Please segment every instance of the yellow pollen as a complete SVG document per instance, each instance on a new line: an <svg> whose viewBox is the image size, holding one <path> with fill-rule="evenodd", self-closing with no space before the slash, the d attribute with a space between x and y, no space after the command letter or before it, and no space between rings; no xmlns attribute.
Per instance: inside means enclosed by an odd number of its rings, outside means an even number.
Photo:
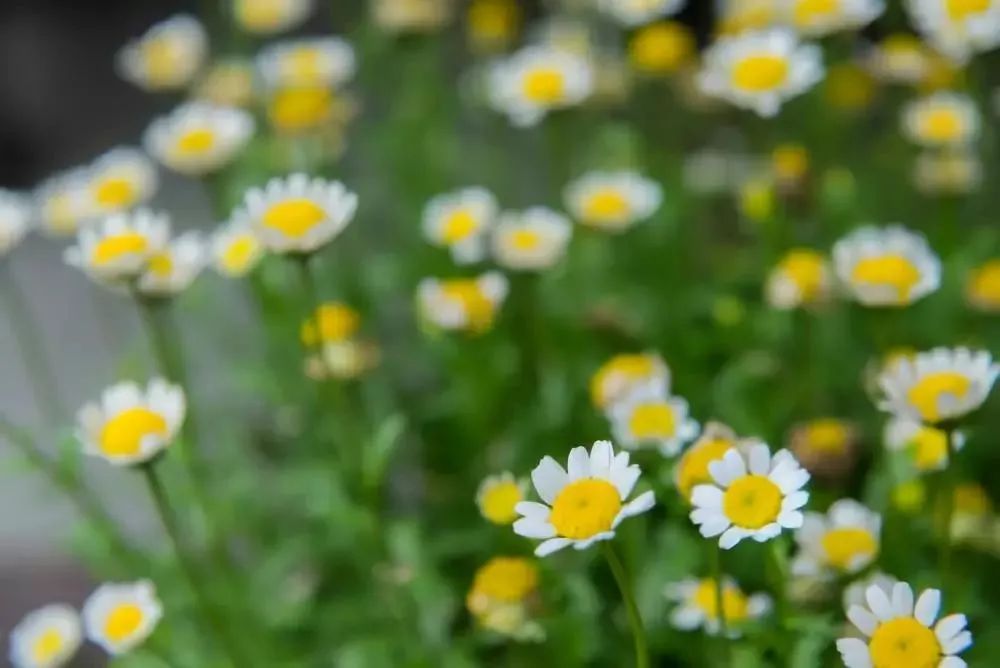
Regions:
<svg viewBox="0 0 1000 668"><path fill-rule="evenodd" d="M746 620L748 616L748 599L737 587L724 584L722 599L726 622L738 623ZM699 583L694 595L694 602L709 619L716 619L718 615L716 583L714 579L703 579Z"/></svg>
<svg viewBox="0 0 1000 668"><path fill-rule="evenodd" d="M259 243L253 235L247 234L236 236L225 249L222 254L221 259L221 263L227 272L234 275L238 275L245 272L249 264L254 257L259 247Z"/></svg>
<svg viewBox="0 0 1000 668"><path fill-rule="evenodd" d="M263 223L266 227L276 230L289 237L300 238L307 234L326 219L326 214L322 207L309 199L299 198L281 201L271 206L263 215Z"/></svg>
<svg viewBox="0 0 1000 668"><path fill-rule="evenodd" d="M146 408L136 407L125 410L108 420L101 431L99 441L101 451L106 455L113 457L133 456L140 453L142 441L149 436L155 436L166 437L168 433L168 426L163 416Z"/></svg>
<svg viewBox="0 0 1000 668"><path fill-rule="evenodd" d="M825 265L823 256L815 251L802 249L790 251L780 263L779 270L796 285L803 302L813 301L821 295L824 283Z"/></svg>
<svg viewBox="0 0 1000 668"><path fill-rule="evenodd" d="M819 453L837 455L845 452L851 435L851 429L841 421L831 418L814 420L805 427L805 440L810 450Z"/></svg>
<svg viewBox="0 0 1000 668"><path fill-rule="evenodd" d="M271 123L277 130L288 133L302 132L315 129L330 120L333 112L334 102L333 93L325 87L283 88L274 94L268 107L268 115Z"/></svg>
<svg viewBox="0 0 1000 668"><path fill-rule="evenodd" d="M450 245L465 240L479 229L479 222L476 216L467 208L459 208L449 214L446 218L442 227L441 235L444 243Z"/></svg>
<svg viewBox="0 0 1000 668"><path fill-rule="evenodd" d="M734 66L731 75L732 83L735 88L752 93L761 93L775 90L784 85L787 80L789 72L789 65L785 58L772 54L762 53L744 58Z"/></svg>
<svg viewBox="0 0 1000 668"><path fill-rule="evenodd" d="M665 74L675 72L690 61L695 49L695 41L690 30L681 24L672 21L655 23L639 29L629 44L629 54L631 63L637 70L657 74Z"/></svg>
<svg viewBox="0 0 1000 668"><path fill-rule="evenodd" d="M195 156L208 152L214 147L216 139L215 133L211 129L205 128L197 128L189 130L180 136L177 141L176 150L178 154L186 156Z"/></svg>
<svg viewBox="0 0 1000 668"><path fill-rule="evenodd" d="M485 490L480 503L481 511L485 518L495 524L503 525L510 524L518 517L514 509L517 503L523 500L522 490L515 481L510 480L496 483Z"/></svg>
<svg viewBox="0 0 1000 668"><path fill-rule="evenodd" d="M63 651L65 645L65 641L62 635L58 630L50 628L45 631L36 638L31 647L31 656L34 662L38 664L46 664L51 661Z"/></svg>
<svg viewBox="0 0 1000 668"><path fill-rule="evenodd" d="M893 288L896 292L899 303L904 303L908 300L913 289L919 282L921 277L919 269L907 258L901 255L893 254L864 258L858 261L852 272L852 279L855 283L878 286L887 286Z"/></svg>
<svg viewBox="0 0 1000 668"><path fill-rule="evenodd" d="M553 105L562 101L565 95L565 77L561 71L551 68L540 67L525 73L522 84L525 97L532 102L541 105Z"/></svg>
<svg viewBox="0 0 1000 668"><path fill-rule="evenodd" d="M730 449L734 447L734 443L727 439L713 439L699 442L687 450L680 460L678 466L678 488L682 496L686 499L690 499L691 492L696 485L711 482L711 477L708 470L709 464L713 461L722 459L723 455Z"/></svg>
<svg viewBox="0 0 1000 668"><path fill-rule="evenodd" d="M360 317L355 310L343 304L337 303L327 303L321 305L314 316L303 324L300 335L303 343L307 346L314 346L317 342L316 329L315 325L318 315L320 340L325 343L344 342L356 333L360 324Z"/></svg>
<svg viewBox="0 0 1000 668"><path fill-rule="evenodd" d="M457 301L462 305L468 322L468 328L474 332L483 332L489 329L492 325L496 309L494 303L484 294L477 281L469 279L456 279L442 284L441 289L446 298Z"/></svg>
<svg viewBox="0 0 1000 668"><path fill-rule="evenodd" d="M124 256L146 253L148 246L148 239L138 232L126 232L121 234L107 237L98 242L92 252L92 262L98 266L103 266L120 259Z"/></svg>
<svg viewBox="0 0 1000 668"><path fill-rule="evenodd" d="M990 7L991 0L945 0L946 9L950 19L954 21L961 21L986 12Z"/></svg>
<svg viewBox="0 0 1000 668"><path fill-rule="evenodd" d="M144 613L138 605L131 603L123 603L114 608L108 615L105 621L104 630L106 637L111 641L117 643L129 639L140 627L144 618Z"/></svg>
<svg viewBox="0 0 1000 668"><path fill-rule="evenodd" d="M603 188L591 194L584 203L583 212L584 222L597 223L615 222L628 216L631 208L628 200L619 189L611 188Z"/></svg>
<svg viewBox="0 0 1000 668"><path fill-rule="evenodd" d="M136 187L129 179L121 177L110 177L99 180L94 187L94 196L98 203L106 208L115 209L128 208L134 204L138 195Z"/></svg>
<svg viewBox="0 0 1000 668"><path fill-rule="evenodd" d="M633 437L640 440L645 440L663 438L670 438L676 434L676 416L672 407L666 403L658 402L642 404L635 407L629 419L629 429Z"/></svg>
<svg viewBox="0 0 1000 668"><path fill-rule="evenodd" d="M936 668L941 658L941 648L933 631L911 617L904 617L881 623L876 629L870 640L869 649L874 668Z"/></svg>
<svg viewBox="0 0 1000 668"><path fill-rule="evenodd" d="M533 562L527 559L518 557L494 557L480 568L476 573L472 589L474 593L485 596L496 601L513 602L521 601L529 595L537 588L538 576L537 568Z"/></svg>
<svg viewBox="0 0 1000 668"><path fill-rule="evenodd" d="M961 139L964 135L965 125L961 116L955 109L940 107L926 112L919 125L919 131L923 138L936 143L952 143Z"/></svg>
<svg viewBox="0 0 1000 668"><path fill-rule="evenodd" d="M615 519L621 509L621 500L617 489L609 482L603 479L587 478L567 484L555 499L550 516L550 521L559 536L577 540L582 540L610 530Z"/></svg>
<svg viewBox="0 0 1000 668"><path fill-rule="evenodd" d="M874 536L867 529L857 528L838 528L827 531L822 538L821 543L827 562L836 569L845 570L857 566L859 562L863 563L859 557L867 561L874 557L878 549L878 545Z"/></svg>
<svg viewBox="0 0 1000 668"><path fill-rule="evenodd" d="M146 42L141 49L141 56L145 66L147 76L151 84L155 86L168 86L177 78L177 68L180 58L179 45L170 38L161 36Z"/></svg>
<svg viewBox="0 0 1000 668"><path fill-rule="evenodd" d="M723 510L728 519L736 526L747 529L759 529L776 521L781 508L782 494L777 485L765 476L755 475L747 475L734 481L724 493L723 500Z"/></svg>
<svg viewBox="0 0 1000 668"><path fill-rule="evenodd" d="M820 23L825 19L836 17L840 11L840 0L799 0L796 4L794 10L794 21L797 26L804 27L809 27Z"/></svg>
<svg viewBox="0 0 1000 668"><path fill-rule="evenodd" d="M949 451L946 432L933 427L921 426L912 437L910 446L912 451L913 461L918 471L923 472L940 469L947 463L949 456Z"/></svg>
<svg viewBox="0 0 1000 668"><path fill-rule="evenodd" d="M941 400L945 398L962 399L968 394L972 386L970 379L963 374L953 371L941 371L925 375L910 388L907 394L909 401L916 407L924 421L934 423L940 421L942 417L940 412Z"/></svg>
<svg viewBox="0 0 1000 668"><path fill-rule="evenodd" d="M528 229L517 229L510 233L508 240L509 244L513 249L524 252L536 250L541 244L541 236L537 231Z"/></svg>
<svg viewBox="0 0 1000 668"><path fill-rule="evenodd" d="M173 259L169 253L159 253L150 258L148 265L148 271L153 275L160 278L167 278L172 274L174 266Z"/></svg>

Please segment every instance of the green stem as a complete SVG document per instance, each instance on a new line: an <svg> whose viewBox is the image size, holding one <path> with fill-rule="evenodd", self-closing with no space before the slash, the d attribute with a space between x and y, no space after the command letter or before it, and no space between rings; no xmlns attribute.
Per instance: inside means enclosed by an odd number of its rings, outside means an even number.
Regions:
<svg viewBox="0 0 1000 668"><path fill-rule="evenodd" d="M601 545L625 605L633 640L636 668L648 668L650 664L645 635L641 617L632 592L628 576L623 564L609 541L603 541Z"/></svg>
<svg viewBox="0 0 1000 668"><path fill-rule="evenodd" d="M724 602L724 570L722 564L722 550L717 541L711 541L711 559L712 571L715 587L715 604L719 625L719 642L722 648L723 658L723 665L727 666L731 665L731 650Z"/></svg>
<svg viewBox="0 0 1000 668"><path fill-rule="evenodd" d="M787 623L787 583L789 578L788 556L783 539L779 536L769 541L769 567L772 588L775 601L775 615L780 639L776 649L781 659L778 665L785 665L786 648L785 643Z"/></svg>
<svg viewBox="0 0 1000 668"><path fill-rule="evenodd" d="M942 475L942 483L941 488L943 497L942 524L939 548L939 572L943 582L947 584L950 580L953 547L952 538L952 525L954 520L955 504L956 475L957 471L956 462L956 451L953 445L956 429L952 426L944 427L949 458L947 466Z"/></svg>

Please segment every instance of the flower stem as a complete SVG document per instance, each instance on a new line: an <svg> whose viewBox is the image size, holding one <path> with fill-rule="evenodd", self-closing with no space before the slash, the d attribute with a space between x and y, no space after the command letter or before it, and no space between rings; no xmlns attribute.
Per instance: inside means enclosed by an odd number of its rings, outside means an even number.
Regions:
<svg viewBox="0 0 1000 668"><path fill-rule="evenodd" d="M649 659L646 640L641 617L633 594L627 573L623 564L609 541L603 541L602 546L604 553L621 595L626 608L633 640L635 656L635 668L649 668Z"/></svg>
<svg viewBox="0 0 1000 668"><path fill-rule="evenodd" d="M715 587L715 605L719 626L719 642L722 648L723 660L722 665L727 666L731 665L731 648L728 633L726 614L724 603L724 570L722 564L722 549L716 540L711 543L711 559L712 571Z"/></svg>
<svg viewBox="0 0 1000 668"><path fill-rule="evenodd" d="M954 447L955 429L952 425L943 428L946 439L946 446L948 450L948 464L942 475L941 491L943 495L942 524L939 548L939 572L943 582L947 584L950 578L953 547L952 542L952 527L955 510L956 469L956 451Z"/></svg>
<svg viewBox="0 0 1000 668"><path fill-rule="evenodd" d="M772 587L774 592L777 617L779 628L784 628L787 611L787 595L786 586L788 578L788 557L784 543L779 536L769 542L769 553L771 564Z"/></svg>

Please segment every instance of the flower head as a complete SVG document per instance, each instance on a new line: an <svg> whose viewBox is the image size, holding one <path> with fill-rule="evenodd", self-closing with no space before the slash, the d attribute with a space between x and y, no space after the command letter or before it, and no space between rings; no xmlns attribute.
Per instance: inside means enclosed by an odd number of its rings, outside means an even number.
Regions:
<svg viewBox="0 0 1000 668"><path fill-rule="evenodd" d="M816 37L827 35L837 31L858 29L872 22L885 11L885 3L881 0L785 0L784 6L787 20L800 34Z"/></svg>
<svg viewBox="0 0 1000 668"><path fill-rule="evenodd" d="M160 251L151 256L144 271L139 277L137 284L138 290L143 294L156 297L163 297L178 294L189 287L205 267L207 250L205 242L199 232L187 232L174 239Z"/></svg>
<svg viewBox="0 0 1000 668"><path fill-rule="evenodd" d="M154 631L162 615L162 607L157 597L153 583L147 580L128 583L105 583L92 593L85 603L82 614L87 637L114 656L125 654L143 643Z"/></svg>
<svg viewBox="0 0 1000 668"><path fill-rule="evenodd" d="M731 428L719 422L709 422L697 440L687 448L679 459L674 470L674 480L679 493L686 501L690 501L693 488L699 485L712 482L709 466L713 461L720 460L732 448L745 448L759 441L752 439L739 439Z"/></svg>
<svg viewBox="0 0 1000 668"><path fill-rule="evenodd" d="M338 343L351 339L357 332L361 322L358 312L349 306L339 302L326 302L318 307L311 317L302 324L300 337L304 345L311 348L321 343Z"/></svg>
<svg viewBox="0 0 1000 668"><path fill-rule="evenodd" d="M522 640L539 639L543 632L536 622L531 621L528 613L532 599L537 595L538 581L538 569L535 561L521 557L498 556L489 560L476 571L473 583L466 597L466 605L469 611L483 628Z"/></svg>
<svg viewBox="0 0 1000 668"><path fill-rule="evenodd" d="M793 575L804 576L854 574L870 565L879 554L880 542L881 516L853 499L842 499L833 503L826 514L810 512L805 513L803 525L794 535L800 550L792 565Z"/></svg>
<svg viewBox="0 0 1000 668"><path fill-rule="evenodd" d="M169 114L153 121L144 133L144 144L151 155L168 168L187 175L201 175L216 171L230 163L249 141L254 131L254 120L249 112L237 108L219 107L199 102L189 102L178 107Z"/></svg>
<svg viewBox="0 0 1000 668"><path fill-rule="evenodd" d="M948 434L943 430L933 426L925 425L909 418L892 417L887 423L884 434L884 442L887 449L898 452L905 452L914 469L921 473L944 470L949 464L951 452L961 449L964 445L964 435L958 431L954 433L949 447Z"/></svg>
<svg viewBox="0 0 1000 668"><path fill-rule="evenodd" d="M60 604L51 604L36 610L24 617L13 629L10 636L10 659L14 668L58 668L67 664L74 657L82 642L82 628L79 614L71 606Z"/></svg>
<svg viewBox="0 0 1000 668"><path fill-rule="evenodd" d="M870 587L875 586L882 590L887 596L891 596L892 590L894 586L899 580L892 576L879 571L875 571L869 575L854 581L845 588L842 596L844 609L847 609L854 605L862 606L865 604L866 592Z"/></svg>
<svg viewBox="0 0 1000 668"><path fill-rule="evenodd" d="M933 148L952 148L966 145L974 141L978 135L980 123L979 112L974 103L968 96L949 92L938 92L908 104L903 113L903 129L911 140L923 146Z"/></svg>
<svg viewBox="0 0 1000 668"><path fill-rule="evenodd" d="M537 271L552 267L565 255L572 232L572 226L569 220L561 214L545 207L532 207L518 212L504 212L492 233L493 257L499 265L505 268L518 271Z"/></svg>
<svg viewBox="0 0 1000 668"><path fill-rule="evenodd" d="M210 247L211 260L215 269L222 275L235 278L245 276L253 270L264 256L264 249L258 237L251 227L245 223L228 223L216 229L212 236Z"/></svg>
<svg viewBox="0 0 1000 668"><path fill-rule="evenodd" d="M238 25L245 31L249 33L263 35L271 35L289 30L304 22L312 11L314 4L313 0L234 0L233 16Z"/></svg>
<svg viewBox="0 0 1000 668"><path fill-rule="evenodd" d="M613 357L601 366L590 381L590 392L593 405L599 409L607 409L615 402L636 387L651 384L659 384L666 392L670 385L670 370L660 355L651 353L620 354Z"/></svg>
<svg viewBox="0 0 1000 668"><path fill-rule="evenodd" d="M614 172L595 171L585 174L568 185L564 193L566 207L575 220L589 227L614 232L620 232L649 217L659 208L662 202L662 190L658 183L631 171L620 171Z"/></svg>
<svg viewBox="0 0 1000 668"><path fill-rule="evenodd" d="M64 258L67 263L81 269L95 280L110 285L121 285L134 280L144 273L151 259L166 250L170 232L170 222L166 214L156 213L143 209L130 213L111 216L96 226L83 228L79 231L76 245L65 249Z"/></svg>
<svg viewBox="0 0 1000 668"><path fill-rule="evenodd" d="M483 52L491 52L498 51L508 46L516 36L522 20L523 11L516 0L474 0L470 3L466 16L467 32L471 43L475 50Z"/></svg>
<svg viewBox="0 0 1000 668"><path fill-rule="evenodd" d="M324 86L312 86L308 87L286 87L271 91L267 103L267 114L270 125L279 133L285 135L297 135L315 132L333 126L334 121L338 119L338 114L343 114L344 106L331 88Z"/></svg>
<svg viewBox="0 0 1000 668"><path fill-rule="evenodd" d="M191 15L179 14L154 25L142 36L128 43L118 52L116 63L120 76L144 90L153 91L177 90L189 84L203 63L208 51L208 39L204 28L200 22Z"/></svg>
<svg viewBox="0 0 1000 668"><path fill-rule="evenodd" d="M571 545L578 550L586 549L597 542L612 539L621 521L649 510L655 503L654 492L647 491L627 502L641 474L638 465L629 465L629 454L625 452L615 453L610 441L599 441L594 443L589 455L585 447L576 447L570 452L567 470L547 455L532 472L533 485L544 503L525 501L518 503L515 509L521 517L514 524L514 531L519 535L544 541L535 549L536 556L546 556Z"/></svg>
<svg viewBox="0 0 1000 668"><path fill-rule="evenodd" d="M906 6L918 30L925 35L936 49L958 61L965 61L975 53L992 50L1000 46L1000 2L996 0L907 0Z"/></svg>
<svg viewBox="0 0 1000 668"><path fill-rule="evenodd" d="M684 24L674 21L659 21L639 28L630 38L628 46L629 62L635 70L644 74L653 75L673 74L692 62L697 46L693 32Z"/></svg>
<svg viewBox="0 0 1000 668"><path fill-rule="evenodd" d="M491 98L496 109L507 114L515 125L526 126L537 124L549 111L577 105L590 95L593 85L593 75L590 64L585 58L566 50L540 46L529 46L495 64L490 72L489 83Z"/></svg>
<svg viewBox="0 0 1000 668"><path fill-rule="evenodd" d="M951 150L929 150L921 153L917 158L914 168L914 183L921 192L930 195L954 196L967 194L979 188L983 180L983 163L976 154L967 148L960 148Z"/></svg>
<svg viewBox="0 0 1000 668"><path fill-rule="evenodd" d="M492 523L499 525L508 525L513 523L518 517L515 507L520 502L525 500L527 492L527 482L516 480L511 472L504 472L500 474L489 476L482 481L477 491L476 502L482 516Z"/></svg>
<svg viewBox="0 0 1000 668"><path fill-rule="evenodd" d="M767 280L765 291L768 303L776 309L792 309L824 302L830 298L833 285L832 277L825 257L820 253L810 249L798 248L788 252L771 272Z"/></svg>
<svg viewBox="0 0 1000 668"><path fill-rule="evenodd" d="M230 57L213 63L199 79L193 91L194 98L211 105L226 107L248 108L254 102L255 96L254 68L249 60Z"/></svg>
<svg viewBox="0 0 1000 668"><path fill-rule="evenodd" d="M275 43L262 49L257 58L257 65L266 84L272 88L340 87L354 75L356 68L354 49L346 40L332 36L321 37L299 38Z"/></svg>
<svg viewBox="0 0 1000 668"><path fill-rule="evenodd" d="M891 33L870 49L867 60L869 67L878 78L887 82L912 85L918 83L926 77L931 68L932 52L918 37L907 33Z"/></svg>
<svg viewBox="0 0 1000 668"><path fill-rule="evenodd" d="M499 272L488 272L474 278L444 279L423 279L418 287L417 294L420 315L429 322L443 330L464 331L480 335L492 328L498 311L508 292L508 280Z"/></svg>
<svg viewBox="0 0 1000 668"><path fill-rule="evenodd" d="M158 185L158 180L155 164L143 153L137 149L126 147L116 147L97 158L87 169L88 192L90 200L88 210L95 216L107 215L127 211L148 201L154 194Z"/></svg>
<svg viewBox="0 0 1000 668"><path fill-rule="evenodd" d="M901 307L911 304L939 288L941 277L941 263L928 244L924 236L898 225L884 227L861 227L837 242L833 249L834 266L839 280L859 302L867 306L884 306Z"/></svg>
<svg viewBox="0 0 1000 668"><path fill-rule="evenodd" d="M624 448L632 450L648 447L656 448L664 457L677 456L684 444L697 437L699 424L689 416L688 402L681 397L668 395L662 383L655 382L633 387L613 403L608 410L608 416L611 421L614 437Z"/></svg>
<svg viewBox="0 0 1000 668"><path fill-rule="evenodd" d="M29 199L19 193L0 188L0 258L10 252L24 237L29 232L32 214Z"/></svg>
<svg viewBox="0 0 1000 668"><path fill-rule="evenodd" d="M822 477L836 477L848 472L855 460L857 447L858 431L856 426L844 420L830 417L823 417L798 425L793 429L789 438L789 448L805 469L815 476Z"/></svg>
<svg viewBox="0 0 1000 668"><path fill-rule="evenodd" d="M718 23L715 30L718 34L728 36L757 31L777 25L782 17L779 5L779 0L721 0L718 4Z"/></svg>
<svg viewBox="0 0 1000 668"><path fill-rule="evenodd" d="M446 0L374 0L371 4L374 21L380 28L393 33L425 33L432 32L442 27L450 18L453 3Z"/></svg>
<svg viewBox="0 0 1000 668"><path fill-rule="evenodd" d="M454 260L462 265L477 262L483 258L486 247L486 234L493 224L498 208L495 197L488 190L478 187L471 187L438 195L431 199L424 208L422 220L422 230L425 237L431 244L449 249Z"/></svg>
<svg viewBox="0 0 1000 668"><path fill-rule="evenodd" d="M641 26L658 19L678 13L684 5L684 0L597 0L597 5L602 11L616 20L623 26L632 28Z"/></svg>
<svg viewBox="0 0 1000 668"><path fill-rule="evenodd" d="M678 603L670 617L671 625L682 630L692 630L702 628L711 635L718 634L721 627L718 612L716 581L712 578L688 578L668 585L665 592L667 598ZM765 615L772 608L772 601L768 595L760 593L747 596L732 578L723 578L722 604L728 637L740 637L742 628L749 622Z"/></svg>
<svg viewBox="0 0 1000 668"><path fill-rule="evenodd" d="M45 233L54 236L70 236L76 234L80 224L93 218L94 207L90 193L88 169L81 167L54 174L36 187L33 197L40 230Z"/></svg>
<svg viewBox="0 0 1000 668"><path fill-rule="evenodd" d="M1000 257L988 261L971 270L967 276L965 291L966 302L974 309L987 313L1000 313Z"/></svg>

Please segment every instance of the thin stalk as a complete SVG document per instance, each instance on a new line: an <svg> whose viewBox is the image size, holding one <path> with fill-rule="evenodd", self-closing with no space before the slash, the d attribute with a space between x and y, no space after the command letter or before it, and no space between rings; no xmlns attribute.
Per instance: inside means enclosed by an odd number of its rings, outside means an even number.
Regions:
<svg viewBox="0 0 1000 668"><path fill-rule="evenodd" d="M731 648L728 633L728 628L724 603L724 570L722 564L722 550L717 541L712 541L711 557L712 573L715 587L715 604L719 626L719 642L722 647L723 659L723 665L727 666L731 665Z"/></svg>
<svg viewBox="0 0 1000 668"><path fill-rule="evenodd" d="M627 613L633 640L636 668L648 668L650 664L645 634L640 614L634 598L628 576L623 564L610 542L604 541L602 547L606 558L622 597Z"/></svg>
<svg viewBox="0 0 1000 668"><path fill-rule="evenodd" d="M955 435L955 429L952 425L944 428L949 457L947 467L943 473L941 489L943 494L942 525L939 548L939 571L944 582L949 583L950 577L953 548L952 539L952 526L955 512L956 464L956 451L953 444Z"/></svg>

